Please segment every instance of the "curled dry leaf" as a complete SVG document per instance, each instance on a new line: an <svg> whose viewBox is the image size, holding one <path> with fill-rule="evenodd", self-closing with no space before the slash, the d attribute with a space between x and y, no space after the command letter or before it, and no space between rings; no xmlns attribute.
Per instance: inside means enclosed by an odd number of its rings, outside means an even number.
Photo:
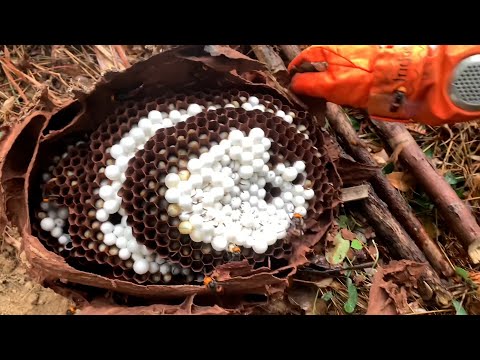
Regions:
<svg viewBox="0 0 480 360"><path fill-rule="evenodd" d="M387 178L390 183L397 189L403 192L407 192L411 190L415 184L413 176L407 173L403 172L393 172L391 173L386 175Z"/></svg>
<svg viewBox="0 0 480 360"><path fill-rule="evenodd" d="M333 278L326 278L319 281L315 282L315 285L319 288L325 288L331 286L334 280Z"/></svg>
<svg viewBox="0 0 480 360"><path fill-rule="evenodd" d="M327 305L325 301L321 299L319 295L319 291L312 287L306 286L295 286L288 290L288 298L291 304L298 307L303 310L306 315L323 315L327 313Z"/></svg>
<svg viewBox="0 0 480 360"><path fill-rule="evenodd" d="M406 123L405 126L410 132L413 132L422 135L426 135L426 129L424 125L415 123Z"/></svg>
<svg viewBox="0 0 480 360"><path fill-rule="evenodd" d="M367 314L374 315L381 315L404 314L411 312L408 303L409 290L417 288L419 279L426 269L426 264L419 263L408 260L402 260L400 261L393 261L383 267L379 266L374 277L370 292Z"/></svg>
<svg viewBox="0 0 480 360"><path fill-rule="evenodd" d="M383 166L386 165L389 160L390 157L389 156L385 150L386 149L382 149L381 151L374 153L372 153L372 157L379 166Z"/></svg>
<svg viewBox="0 0 480 360"><path fill-rule="evenodd" d="M15 102L15 98L16 97L12 96L7 99L4 102L0 110L0 120L4 120L8 118L10 112L13 108Z"/></svg>

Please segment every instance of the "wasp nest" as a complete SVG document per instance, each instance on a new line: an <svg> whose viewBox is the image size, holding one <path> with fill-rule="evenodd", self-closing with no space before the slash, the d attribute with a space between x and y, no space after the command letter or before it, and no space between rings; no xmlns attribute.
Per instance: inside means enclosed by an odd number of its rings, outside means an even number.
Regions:
<svg viewBox="0 0 480 360"><path fill-rule="evenodd" d="M36 211L33 228L40 240L71 263L97 269L106 275L142 283L190 283L201 280L218 266L227 262L246 259L255 267L279 268L288 264L295 241L299 241L304 226L319 221L324 210L332 207L336 190L331 183L329 168L330 162L324 149L323 138L309 114L291 109L269 95L254 94L233 90L225 93L213 91L138 101L119 102L112 115L93 132L87 142L79 142L60 157L54 158L49 173L43 173L44 199Z"/></svg>

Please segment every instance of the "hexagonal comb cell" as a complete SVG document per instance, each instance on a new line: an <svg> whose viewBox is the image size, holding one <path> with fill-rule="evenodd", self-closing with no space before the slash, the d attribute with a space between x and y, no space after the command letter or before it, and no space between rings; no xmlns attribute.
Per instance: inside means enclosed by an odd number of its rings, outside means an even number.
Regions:
<svg viewBox="0 0 480 360"><path fill-rule="evenodd" d="M159 98L119 101L105 121L91 134L88 141L67 147L67 151L50 170L52 174L43 190L55 204L69 210L62 230L71 240L64 246L48 231L43 230L40 224L46 213L41 208L34 211L32 230L48 248L67 258L72 265L99 272L103 275L143 284L179 284L194 279L188 271L209 274L220 264L245 258L256 266L280 267L286 264L292 251L293 236L277 241L262 254L257 254L250 248L242 247L239 255L213 249L211 244L193 241L179 229L181 220L177 209L166 200L165 179L168 173L175 172L185 177L189 159L197 158L228 137L230 130L238 129L245 133L256 127L261 128L273 142L267 164L271 167L281 163L292 163L298 159L306 163L305 179L298 177L295 182L308 181L315 190L316 199L309 202L306 224L311 224L335 204L335 195L323 196L323 192L335 190L337 176L323 149L327 135L314 122L310 114L289 107L270 95L254 94L256 106L247 105L253 94L234 89L226 92L215 90L185 94L172 94ZM147 256L149 263L141 269L134 258L125 255L125 241L120 234L113 243L112 236L101 231L105 216L99 211L107 206L100 193L101 186L113 184L106 174L109 166L118 163L118 146L128 134L138 141L131 129L144 127L140 120L154 110L172 118L174 126L157 129L140 143L134 143L135 156L123 164L122 186L115 191L122 200L120 210L105 217L114 225L119 224L125 215L136 242L127 246L131 249L144 244L154 252ZM191 117L186 113L189 105L195 103L203 107L202 111ZM276 191L271 185L264 199L270 200ZM172 110L177 110L174 122Z"/></svg>

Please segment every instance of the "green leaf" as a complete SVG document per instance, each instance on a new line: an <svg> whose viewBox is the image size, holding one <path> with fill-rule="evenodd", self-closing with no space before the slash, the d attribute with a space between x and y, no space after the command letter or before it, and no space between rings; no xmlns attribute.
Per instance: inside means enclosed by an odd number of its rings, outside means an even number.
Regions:
<svg viewBox="0 0 480 360"><path fill-rule="evenodd" d="M456 315L468 315L468 314L459 301L455 300L452 300L453 304L456 311Z"/></svg>
<svg viewBox="0 0 480 360"><path fill-rule="evenodd" d="M358 294L356 286L353 284L351 279L347 277L347 281L348 293L349 297L347 301L344 305L344 310L349 314L353 313L356 307L358 299Z"/></svg>
<svg viewBox="0 0 480 360"><path fill-rule="evenodd" d="M328 262L333 265L337 265L343 262L345 258L350 247L350 241L343 238L339 232L334 239L334 246L328 248L325 255Z"/></svg>
<svg viewBox="0 0 480 360"><path fill-rule="evenodd" d="M345 215L340 215L338 218L338 223L340 228L348 228L349 218Z"/></svg>
<svg viewBox="0 0 480 360"><path fill-rule="evenodd" d="M467 281L471 279L470 278L468 272L464 269L460 267L455 267L455 270L456 274L463 278L463 279Z"/></svg>
<svg viewBox="0 0 480 360"><path fill-rule="evenodd" d="M423 151L426 156L431 159L432 157L433 159L434 153L433 147L429 147L429 148Z"/></svg>
<svg viewBox="0 0 480 360"><path fill-rule="evenodd" d="M460 267L455 267L455 270L456 274L463 278L467 284L468 283L471 286L475 288L477 288L476 284L472 281L469 275L468 271Z"/></svg>
<svg viewBox="0 0 480 360"><path fill-rule="evenodd" d="M359 131L360 129L360 122L359 122L355 119L350 116L349 117L349 118L353 128L356 130L354 131Z"/></svg>
<svg viewBox="0 0 480 360"><path fill-rule="evenodd" d="M424 193L418 194L416 193L414 198L410 200L410 202L419 206L425 210L431 210L435 207L434 206L430 201L430 200L426 194Z"/></svg>
<svg viewBox="0 0 480 360"><path fill-rule="evenodd" d="M453 173L449 171L444 176L445 180L452 186L457 184L463 180L463 177L456 177Z"/></svg>
<svg viewBox="0 0 480 360"><path fill-rule="evenodd" d="M326 302L327 302L333 298L333 293L330 291L326 292L321 298L323 300Z"/></svg>
<svg viewBox="0 0 480 360"><path fill-rule="evenodd" d="M464 188L463 187L461 188L455 189L455 191L460 199L463 199L465 196L464 192Z"/></svg>
<svg viewBox="0 0 480 360"><path fill-rule="evenodd" d="M395 167L393 162L391 162L389 163L384 166L382 170L383 174L387 175L388 174L392 173L394 171Z"/></svg>
<svg viewBox="0 0 480 360"><path fill-rule="evenodd" d="M355 249L356 250L361 250L363 248L362 243L357 239L355 239L351 241L351 248Z"/></svg>

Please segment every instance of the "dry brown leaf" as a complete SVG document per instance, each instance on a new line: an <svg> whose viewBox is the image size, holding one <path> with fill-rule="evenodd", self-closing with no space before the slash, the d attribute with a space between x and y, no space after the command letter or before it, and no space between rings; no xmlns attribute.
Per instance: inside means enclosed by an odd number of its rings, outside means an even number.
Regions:
<svg viewBox="0 0 480 360"><path fill-rule="evenodd" d="M317 290L311 287L303 286L294 286L288 290L288 299L290 303L300 308L307 313L311 313L313 311L317 297Z"/></svg>
<svg viewBox="0 0 480 360"><path fill-rule="evenodd" d="M344 239L352 241L352 240L356 239L356 235L348 229L344 228L345 229L341 229L341 234Z"/></svg>
<svg viewBox="0 0 480 360"><path fill-rule="evenodd" d="M378 251L376 247L372 244L368 246L368 251L369 255L373 258L371 259L376 259L378 256Z"/></svg>
<svg viewBox="0 0 480 360"><path fill-rule="evenodd" d="M390 157L389 156L385 150L386 149L382 149L380 152L372 153L372 156L376 163L380 166L382 166L386 165L389 160Z"/></svg>
<svg viewBox="0 0 480 360"><path fill-rule="evenodd" d="M405 126L409 131L417 133L421 135L426 135L426 133L427 133L425 128L424 125L419 124L415 123L406 123Z"/></svg>
<svg viewBox="0 0 480 360"><path fill-rule="evenodd" d="M319 288L325 288L331 286L334 280L333 278L326 278L319 281L315 282L315 285Z"/></svg>
<svg viewBox="0 0 480 360"><path fill-rule="evenodd" d="M334 280L330 286L333 290L342 291L340 290L345 290L345 285L344 285L341 283L335 280Z"/></svg>
<svg viewBox="0 0 480 360"><path fill-rule="evenodd" d="M363 274L357 274L359 275L354 275L353 279L355 284L357 287L361 285L366 280L366 276Z"/></svg>
<svg viewBox="0 0 480 360"><path fill-rule="evenodd" d="M414 178L409 174L402 172L393 172L391 173L386 175L387 178L391 185L397 189L403 192L407 192L413 188L414 184Z"/></svg>
<svg viewBox="0 0 480 360"><path fill-rule="evenodd" d="M476 189L480 189L480 174L475 174L471 176L470 179L469 179L472 184L472 188Z"/></svg>
<svg viewBox="0 0 480 360"><path fill-rule="evenodd" d="M412 312L408 305L408 295L412 288L417 288L419 279L426 269L426 264L419 263L408 260L402 260L400 261L393 261L383 267L378 267L377 272L374 277L370 292L369 303L367 313L372 315L403 314Z"/></svg>
<svg viewBox="0 0 480 360"><path fill-rule="evenodd" d="M322 299L321 298L317 298L314 303L314 305L311 311L308 311L307 310L306 315L326 315L327 313L328 306L326 302Z"/></svg>
<svg viewBox="0 0 480 360"><path fill-rule="evenodd" d="M473 297L468 297L466 301L465 308L470 315L480 315L480 301Z"/></svg>
<svg viewBox="0 0 480 360"><path fill-rule="evenodd" d="M349 248L347 252L346 258L347 257L350 261L354 261L356 257L354 250L351 248Z"/></svg>
<svg viewBox="0 0 480 360"><path fill-rule="evenodd" d="M0 115L4 116L6 117L12 109L14 105L15 101L15 96L11 96L4 102L0 110Z"/></svg>
<svg viewBox="0 0 480 360"><path fill-rule="evenodd" d="M440 232L435 224L433 223L431 218L426 217L422 217L421 220L422 224L423 224L426 231L431 238L436 239L440 234Z"/></svg>

